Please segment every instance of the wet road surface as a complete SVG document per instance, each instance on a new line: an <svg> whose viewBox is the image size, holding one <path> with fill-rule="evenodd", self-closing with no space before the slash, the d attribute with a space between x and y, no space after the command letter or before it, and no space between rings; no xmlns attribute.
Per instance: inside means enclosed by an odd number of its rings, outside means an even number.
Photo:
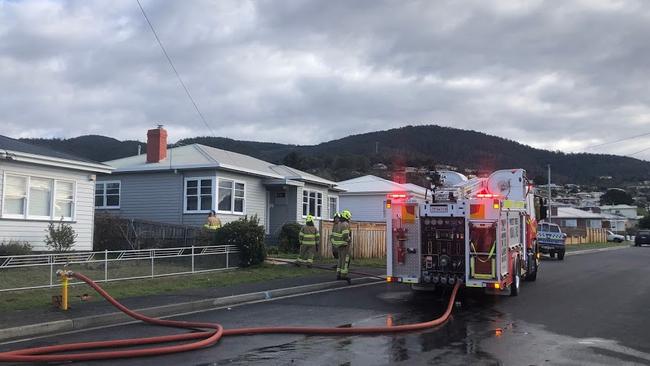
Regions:
<svg viewBox="0 0 650 366"><path fill-rule="evenodd" d="M316 365L438 365L650 365L650 247L645 247L569 256L564 261L544 260L537 282L524 283L519 297L492 297L478 293L464 292L451 320L438 328L420 332L371 336L330 336L270 335L228 337L212 348L189 353L133 360L120 360L86 363L94 365ZM178 319L218 322L227 327L278 325L361 326L410 323L430 320L440 315L446 305L448 294L413 294L406 286L383 283L278 300L185 316ZM59 343L168 334L174 330L137 324L0 346L4 349Z"/></svg>

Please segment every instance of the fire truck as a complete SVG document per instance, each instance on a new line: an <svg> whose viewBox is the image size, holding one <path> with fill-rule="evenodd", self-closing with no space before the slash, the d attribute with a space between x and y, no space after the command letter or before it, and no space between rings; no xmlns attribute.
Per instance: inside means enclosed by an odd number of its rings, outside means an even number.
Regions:
<svg viewBox="0 0 650 366"><path fill-rule="evenodd" d="M427 290L454 285L458 282L469 288L480 288L491 294L518 296L521 280L535 281L540 263L536 240L537 219L542 219L541 214L542 203L540 197L536 197L523 169L496 170L486 178L468 178L457 172L439 172L440 187L434 188L425 201L417 201L404 192L394 192L388 195L385 203L387 230L387 281L411 284L413 290Z"/></svg>

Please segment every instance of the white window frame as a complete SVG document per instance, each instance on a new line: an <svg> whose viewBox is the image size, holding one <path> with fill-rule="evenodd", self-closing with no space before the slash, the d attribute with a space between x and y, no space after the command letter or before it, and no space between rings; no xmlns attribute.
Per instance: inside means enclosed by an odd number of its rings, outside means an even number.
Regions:
<svg viewBox="0 0 650 366"><path fill-rule="evenodd" d="M309 214L310 208L309 201L309 197L310 193L315 192L315 204L316 204L314 212L315 213L314 218L322 219L323 209L323 199L325 196L322 191L315 190L311 189L303 189L303 191L300 203L300 208L302 212L302 218L306 218L307 214ZM303 205L304 205L304 196L307 192L307 212L305 213ZM320 209L321 215L317 215L318 211L318 195L322 196L321 197L321 202Z"/></svg>
<svg viewBox="0 0 650 366"><path fill-rule="evenodd" d="M247 194L246 182L234 179L224 178L217 178L216 190L215 209L217 213L233 215L242 216L246 215L246 200ZM219 183L223 181L227 181L232 183L231 194L231 210L219 210L219 200L221 187ZM244 187L243 206L242 204L243 211L241 212L234 211L235 207L235 184L242 184Z"/></svg>
<svg viewBox="0 0 650 366"><path fill-rule="evenodd" d="M93 204L95 203L96 195L96 184L103 184L104 186L102 198L103 198L103 206L95 206L96 209L110 210L113 209L117 210L120 209L122 200L121 193L121 180L110 180L106 181L95 181L95 193L93 196ZM113 184L115 183L119 184L118 191L118 206L107 206L106 203L107 203L106 186L108 184Z"/></svg>
<svg viewBox="0 0 650 366"><path fill-rule="evenodd" d="M204 177L184 177L183 194L183 210L184 214L208 213L216 207L216 200L219 196L215 196L215 177L211 176ZM201 196L200 187L201 189L200 181L203 180L211 180L211 193L212 201L209 209L205 210L198 209L201 205ZM188 181L198 181L197 188L197 210L187 210L187 185Z"/></svg>
<svg viewBox="0 0 650 366"><path fill-rule="evenodd" d="M328 196L328 211L331 211L331 207L330 202L331 199L335 199L336 201L336 207L334 212L328 212L328 214L329 220L333 220L333 215L337 212L339 211L339 196Z"/></svg>
<svg viewBox="0 0 650 366"><path fill-rule="evenodd" d="M58 221L62 219L65 222L72 222L76 221L76 209L78 193L77 192L77 181L70 179L60 179L49 176L34 175L10 172L3 172L2 190L0 198L0 218L9 219L14 219L30 221ZM30 188L31 182L31 178L48 179L52 181L50 203L49 201L50 216L30 215L29 212ZM22 215L14 214L8 214L4 213L7 176L9 176L25 178L26 186L26 192ZM73 183L72 217L57 217L55 214L56 190L57 182Z"/></svg>

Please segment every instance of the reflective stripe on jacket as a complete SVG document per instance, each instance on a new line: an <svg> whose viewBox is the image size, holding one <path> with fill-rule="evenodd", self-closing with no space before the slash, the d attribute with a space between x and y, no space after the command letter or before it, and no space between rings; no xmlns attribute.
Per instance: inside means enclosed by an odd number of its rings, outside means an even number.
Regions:
<svg viewBox="0 0 650 366"><path fill-rule="evenodd" d="M332 245L337 246L349 245L351 241L351 236L350 227L348 222L341 222L333 226L332 232L330 236L330 241Z"/></svg>
<svg viewBox="0 0 650 366"><path fill-rule="evenodd" d="M302 245L316 245L320 240L320 235L317 228L313 226L306 226L306 225L301 228L299 235L299 243Z"/></svg>

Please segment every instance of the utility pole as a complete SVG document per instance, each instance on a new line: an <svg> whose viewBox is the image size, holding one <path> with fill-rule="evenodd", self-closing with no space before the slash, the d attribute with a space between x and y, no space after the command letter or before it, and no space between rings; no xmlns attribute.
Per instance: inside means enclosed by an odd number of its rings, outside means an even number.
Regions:
<svg viewBox="0 0 650 366"><path fill-rule="evenodd" d="M551 208L551 164L547 164L548 170L548 213L547 218L548 216L548 222L551 222L551 216L553 211Z"/></svg>

